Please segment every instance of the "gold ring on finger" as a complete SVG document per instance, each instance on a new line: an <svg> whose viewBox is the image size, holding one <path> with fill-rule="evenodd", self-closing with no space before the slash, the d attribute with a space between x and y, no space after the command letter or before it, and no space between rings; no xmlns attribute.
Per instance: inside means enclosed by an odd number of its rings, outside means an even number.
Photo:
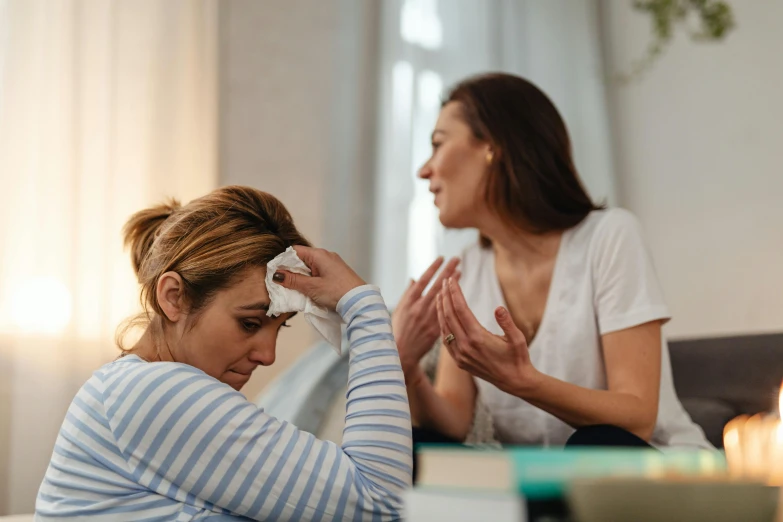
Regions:
<svg viewBox="0 0 783 522"><path fill-rule="evenodd" d="M455 337L453 333L450 333L444 338L444 342L448 345L455 340Z"/></svg>

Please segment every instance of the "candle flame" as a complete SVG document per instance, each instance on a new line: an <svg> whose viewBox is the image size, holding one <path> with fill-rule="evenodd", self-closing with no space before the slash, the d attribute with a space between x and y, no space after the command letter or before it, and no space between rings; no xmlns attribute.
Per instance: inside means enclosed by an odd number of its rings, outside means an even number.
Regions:
<svg viewBox="0 0 783 522"><path fill-rule="evenodd" d="M724 446L733 448L739 445L739 435L738 430L735 428L726 432L724 436Z"/></svg>

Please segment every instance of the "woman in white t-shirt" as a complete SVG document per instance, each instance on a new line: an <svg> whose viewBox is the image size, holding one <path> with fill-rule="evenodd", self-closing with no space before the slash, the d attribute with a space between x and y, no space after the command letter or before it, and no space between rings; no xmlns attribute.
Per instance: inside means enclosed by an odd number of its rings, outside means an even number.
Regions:
<svg viewBox="0 0 783 522"><path fill-rule="evenodd" d="M505 444L559 446L572 444L710 447L701 429L690 419L675 395L667 346L660 329L670 316L635 217L624 209L607 210L591 202L574 168L567 129L553 104L536 86L516 76L494 73L465 80L449 92L432 135L432 155L418 175L429 182L444 227L479 229L481 242L467 249L459 260L450 260L429 292L423 292L441 264L440 260L406 291L392 320L405 372L409 398L420 441L463 441L471 428L478 396L491 414L496 439ZM443 340L434 384L426 377L418 362L440 336Z"/></svg>

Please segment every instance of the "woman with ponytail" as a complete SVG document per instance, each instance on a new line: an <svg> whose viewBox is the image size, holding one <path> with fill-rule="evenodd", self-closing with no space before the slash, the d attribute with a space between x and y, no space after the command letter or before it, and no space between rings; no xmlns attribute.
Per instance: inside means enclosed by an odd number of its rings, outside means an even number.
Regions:
<svg viewBox="0 0 783 522"><path fill-rule="evenodd" d="M97 370L78 392L66 416L37 499L36 519L45 521L67 518L98 520L209 520L238 518L256 520L397 520L401 505L400 494L411 482L411 425L403 376L385 305L377 288L368 285L335 254L309 246L283 205L271 195L248 187L223 187L182 207L173 202L136 213L123 230L140 285L144 313L132 322L145 330L134 346L123 347L123 356ZM293 314L268 317L270 299L265 284L266 264L291 246L316 275L310 278L276 273L276 283L300 292L339 313L350 328L350 371L345 436L341 446L320 440L264 413L238 393L257 366L274 364L278 331Z"/></svg>

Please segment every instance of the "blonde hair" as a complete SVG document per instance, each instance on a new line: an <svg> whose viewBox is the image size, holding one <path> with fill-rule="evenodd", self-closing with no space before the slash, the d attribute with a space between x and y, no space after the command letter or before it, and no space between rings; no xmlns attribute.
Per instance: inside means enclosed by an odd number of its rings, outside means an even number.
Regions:
<svg viewBox="0 0 783 522"><path fill-rule="evenodd" d="M297 230L289 213L282 203L272 195L253 188L241 186L227 186L215 190L207 195L192 201L183 207L175 200L138 212L131 217L123 228L124 245L130 249L133 267L141 287L141 302L144 312L121 325L116 338L117 345L124 350L122 341L129 330L136 327L147 327L155 318L164 316L157 298L156 288L160 276L167 272L176 272L182 279L184 286L184 299L188 304L190 313L197 313L220 290L230 286L239 273L250 267L262 267L289 247L295 245L310 245L303 235Z"/></svg>

